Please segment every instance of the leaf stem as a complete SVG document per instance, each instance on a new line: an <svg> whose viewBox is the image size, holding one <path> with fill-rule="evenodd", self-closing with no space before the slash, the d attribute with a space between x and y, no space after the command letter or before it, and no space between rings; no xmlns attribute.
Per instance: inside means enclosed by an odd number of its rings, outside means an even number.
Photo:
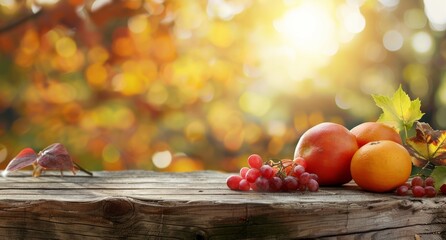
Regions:
<svg viewBox="0 0 446 240"><path fill-rule="evenodd" d="M406 124L404 124L404 131L405 135L404 140L404 145L407 141L408 137L408 130Z"/></svg>
<svg viewBox="0 0 446 240"><path fill-rule="evenodd" d="M431 173L425 174L426 169L428 171L430 170L431 171L435 168L435 164L434 166L429 160L421 169L418 173L417 175L425 176L429 176L430 174Z"/></svg>

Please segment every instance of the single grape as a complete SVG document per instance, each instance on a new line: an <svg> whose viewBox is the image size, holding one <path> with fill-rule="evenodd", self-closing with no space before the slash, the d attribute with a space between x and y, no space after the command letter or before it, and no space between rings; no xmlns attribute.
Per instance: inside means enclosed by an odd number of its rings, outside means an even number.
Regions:
<svg viewBox="0 0 446 240"><path fill-rule="evenodd" d="M434 186L434 179L431 177L427 177L425 180L425 186Z"/></svg>
<svg viewBox="0 0 446 240"><path fill-rule="evenodd" d="M307 187L310 192L314 192L318 191L319 187L319 186L318 182L314 179L311 178L308 182L307 185Z"/></svg>
<svg viewBox="0 0 446 240"><path fill-rule="evenodd" d="M315 180L318 181L319 179L318 175L314 173L311 173L310 176L310 178Z"/></svg>
<svg viewBox="0 0 446 240"><path fill-rule="evenodd" d="M440 191L444 194L446 194L446 184L444 184L440 187Z"/></svg>
<svg viewBox="0 0 446 240"><path fill-rule="evenodd" d="M247 167L242 167L240 170L240 175L242 178L246 178L246 173L248 172L249 168Z"/></svg>
<svg viewBox="0 0 446 240"><path fill-rule="evenodd" d="M424 186L424 181L420 176L416 176L412 179L411 183L412 187L417 186L425 187Z"/></svg>
<svg viewBox="0 0 446 240"><path fill-rule="evenodd" d="M277 167L272 167L273 171L273 175L276 176L276 175L279 171L279 168Z"/></svg>
<svg viewBox="0 0 446 240"><path fill-rule="evenodd" d="M301 174L299 178L299 183L305 185L309 182L310 178L310 174L307 172L305 172Z"/></svg>
<svg viewBox="0 0 446 240"><path fill-rule="evenodd" d="M432 186L426 186L425 189L425 195L428 197L435 197L437 193L434 187Z"/></svg>
<svg viewBox="0 0 446 240"><path fill-rule="evenodd" d="M396 195L401 196L406 196L408 192L409 188L407 185L403 185L399 186L396 190Z"/></svg>
<svg viewBox="0 0 446 240"><path fill-rule="evenodd" d="M274 175L274 171L272 167L269 165L265 165L267 164L263 165L260 169L260 171L261 175L267 179L271 179Z"/></svg>
<svg viewBox="0 0 446 240"><path fill-rule="evenodd" d="M253 154L248 157L248 164L251 168L260 169L263 164L263 161L261 157L257 154Z"/></svg>
<svg viewBox="0 0 446 240"><path fill-rule="evenodd" d="M413 186L412 188L412 192L413 196L418 197L423 197L425 194L425 188L421 186L415 185L417 186Z"/></svg>
<svg viewBox="0 0 446 240"><path fill-rule="evenodd" d="M293 161L295 164L303 166L306 170L307 167L307 163L306 160L302 157L296 157Z"/></svg>
<svg viewBox="0 0 446 240"><path fill-rule="evenodd" d="M265 178L261 176L260 177L259 176L255 182L256 185L258 190L261 191L268 191L269 189L269 183L268 179Z"/></svg>
<svg viewBox="0 0 446 240"><path fill-rule="evenodd" d="M296 178L292 176L286 176L283 181L283 185L286 191L293 191L297 190L297 189L299 185L297 178Z"/></svg>
<svg viewBox="0 0 446 240"><path fill-rule="evenodd" d="M239 186L240 182L243 178L237 175L232 175L228 177L226 181L227 185L230 188L228 189L235 190L239 190Z"/></svg>
<svg viewBox="0 0 446 240"><path fill-rule="evenodd" d="M239 190L244 191L249 191L251 187L250 188L250 184L246 179L242 179L239 183Z"/></svg>
<svg viewBox="0 0 446 240"><path fill-rule="evenodd" d="M305 168L301 165L297 165L293 168L292 175L296 177L300 177L302 173L306 172L305 171Z"/></svg>
<svg viewBox="0 0 446 240"><path fill-rule="evenodd" d="M261 175L259 170L255 168L252 168L248 170L246 174L246 178L249 183L254 183L259 176Z"/></svg>
<svg viewBox="0 0 446 240"><path fill-rule="evenodd" d="M270 191L275 192L280 191L282 188L283 181L282 180L280 177L274 177L270 179L269 180L269 187Z"/></svg>

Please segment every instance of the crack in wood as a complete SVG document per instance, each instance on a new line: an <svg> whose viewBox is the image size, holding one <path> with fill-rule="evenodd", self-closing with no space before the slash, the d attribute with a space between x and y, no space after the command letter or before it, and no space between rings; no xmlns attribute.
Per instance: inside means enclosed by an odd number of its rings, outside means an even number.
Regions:
<svg viewBox="0 0 446 240"><path fill-rule="evenodd" d="M409 225L397 227L390 227L377 229L373 229L364 231L353 231L343 234L338 234L328 235L318 236L318 239L334 238L334 237L338 238L342 238L344 236L357 236L372 235L381 233L386 232L399 232L399 230L401 230L413 228L422 228L427 229L426 232L420 233L418 234L423 235L435 235L444 236L446 233L446 224L442 224L438 226L444 229L441 231L429 231L429 228L424 228L432 225L428 224L412 224L414 225Z"/></svg>

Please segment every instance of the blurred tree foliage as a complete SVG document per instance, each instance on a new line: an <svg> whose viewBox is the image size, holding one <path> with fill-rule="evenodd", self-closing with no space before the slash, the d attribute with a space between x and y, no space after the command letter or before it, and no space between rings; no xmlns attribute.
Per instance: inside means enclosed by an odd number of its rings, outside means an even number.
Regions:
<svg viewBox="0 0 446 240"><path fill-rule="evenodd" d="M37 0L21 1L7 0L0 3L0 141L8 150L8 160L26 145L38 150L56 141L65 144L75 160L92 170L150 169L170 171L184 171L204 169L234 170L245 164L246 155L256 152L267 158L291 158L299 136L307 129L322 121L338 122L349 128L363 121L375 121L380 113L369 94L391 94L401 84L410 95L421 99L426 121L437 128L446 128L446 77L445 72L446 46L445 34L446 20L440 13L446 6L437 0L415 1L382 0L378 1L353 0L321 1L288 0L278 1L256 0L131 0L125 1L113 0Z"/></svg>

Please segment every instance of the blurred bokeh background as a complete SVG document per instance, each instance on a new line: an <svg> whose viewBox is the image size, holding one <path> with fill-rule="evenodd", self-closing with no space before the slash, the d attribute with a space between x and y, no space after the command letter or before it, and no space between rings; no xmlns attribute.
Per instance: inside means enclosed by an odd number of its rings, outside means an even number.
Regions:
<svg viewBox="0 0 446 240"><path fill-rule="evenodd" d="M162 171L188 171L204 169L235 171L246 164L246 156L257 152L265 158L291 158L299 136L308 128L323 121L342 123L348 128L365 121L376 121L380 113L370 94L391 95L401 84L412 99L420 97L425 115L422 120L439 129L446 128L446 77L445 73L446 47L446 0L409 1L389 0L370 1L366 0L274 0L132 0L126 1L112 0L0 0L0 142L4 159L2 167L24 147L31 147L38 151L55 142L63 142L76 162L91 170L144 169Z"/></svg>

